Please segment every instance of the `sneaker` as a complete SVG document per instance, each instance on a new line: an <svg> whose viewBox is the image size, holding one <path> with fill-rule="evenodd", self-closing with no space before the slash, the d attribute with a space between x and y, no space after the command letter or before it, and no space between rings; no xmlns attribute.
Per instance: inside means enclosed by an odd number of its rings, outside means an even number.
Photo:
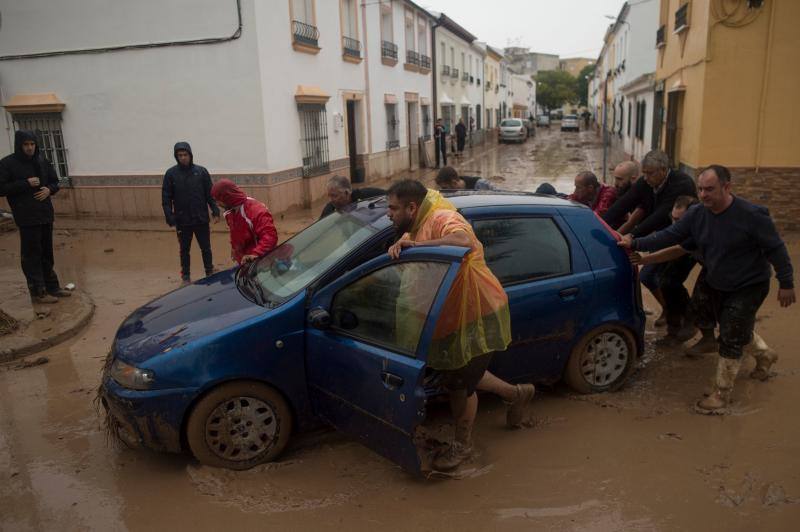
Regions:
<svg viewBox="0 0 800 532"><path fill-rule="evenodd" d="M31 298L34 304L55 304L59 302L58 298L52 295L45 293L37 295L32 295Z"/></svg>
<svg viewBox="0 0 800 532"><path fill-rule="evenodd" d="M698 329L692 325L684 325L675 333L675 337L682 343L687 341L694 337L698 331Z"/></svg>
<svg viewBox="0 0 800 532"><path fill-rule="evenodd" d="M72 293L66 290L59 288L53 291L48 291L48 294L55 297L60 298L66 298L71 297Z"/></svg>
<svg viewBox="0 0 800 532"><path fill-rule="evenodd" d="M205 272L205 276L208 277L216 273L216 269L214 268L210 268L212 269L206 269Z"/></svg>
<svg viewBox="0 0 800 532"><path fill-rule="evenodd" d="M448 448L441 453L433 460L432 465L433 469L439 471L449 471L454 469L468 460L471 456L472 450L471 446L455 440Z"/></svg>
<svg viewBox="0 0 800 532"><path fill-rule="evenodd" d="M531 401L535 394L535 388L533 384L516 384L517 392L517 398L512 402L508 404L506 424L510 428L517 428L521 425L524 413L527 406Z"/></svg>
<svg viewBox="0 0 800 532"><path fill-rule="evenodd" d="M183 276L181 279L181 287L183 287L187 286L191 284L191 280L190 277L186 276Z"/></svg>

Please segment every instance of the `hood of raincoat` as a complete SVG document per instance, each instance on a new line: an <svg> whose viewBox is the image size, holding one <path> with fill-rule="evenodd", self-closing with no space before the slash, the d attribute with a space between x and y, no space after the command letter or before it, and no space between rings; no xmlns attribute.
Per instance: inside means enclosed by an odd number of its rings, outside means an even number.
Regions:
<svg viewBox="0 0 800 532"><path fill-rule="evenodd" d="M234 183L228 179L221 179L212 186L211 193L213 199L229 208L237 207L245 202L248 196Z"/></svg>
<svg viewBox="0 0 800 532"><path fill-rule="evenodd" d="M178 161L177 152L180 150L184 150L188 152L190 156L190 167L193 162L193 155L190 144L184 141L179 141L174 146L174 157L176 161L180 166L180 162Z"/></svg>
<svg viewBox="0 0 800 532"><path fill-rule="evenodd" d="M37 158L39 154L39 144L36 136L33 132L26 130L19 130L15 132L14 151L15 156L21 160L26 161ZM36 148L33 157L28 157L23 151L22 146L24 141L34 141L36 144Z"/></svg>

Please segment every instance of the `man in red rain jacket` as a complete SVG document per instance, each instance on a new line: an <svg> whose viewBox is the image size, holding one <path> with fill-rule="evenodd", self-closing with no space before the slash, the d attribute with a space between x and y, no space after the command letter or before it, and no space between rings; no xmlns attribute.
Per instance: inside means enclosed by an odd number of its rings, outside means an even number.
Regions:
<svg viewBox="0 0 800 532"><path fill-rule="evenodd" d="M264 255L277 245L278 237L271 213L264 204L246 195L238 186L228 179L222 179L213 185L211 192L212 197L225 209L224 216L230 230L231 256L237 263L242 264L248 263Z"/></svg>

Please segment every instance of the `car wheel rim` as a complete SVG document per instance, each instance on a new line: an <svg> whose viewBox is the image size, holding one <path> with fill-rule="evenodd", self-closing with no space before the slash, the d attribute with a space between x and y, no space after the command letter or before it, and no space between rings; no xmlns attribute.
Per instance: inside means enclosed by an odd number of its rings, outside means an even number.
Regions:
<svg viewBox="0 0 800 532"><path fill-rule="evenodd" d="M220 458L238 462L252 459L269 450L276 442L279 429L279 421L272 406L264 401L251 397L237 397L226 400L218 405L207 419L205 427L205 440L210 450Z"/></svg>
<svg viewBox="0 0 800 532"><path fill-rule="evenodd" d="M630 354L627 343L622 335L614 332L605 332L590 339L581 355L581 373L586 382L594 386L607 386L612 384L623 375L627 366Z"/></svg>

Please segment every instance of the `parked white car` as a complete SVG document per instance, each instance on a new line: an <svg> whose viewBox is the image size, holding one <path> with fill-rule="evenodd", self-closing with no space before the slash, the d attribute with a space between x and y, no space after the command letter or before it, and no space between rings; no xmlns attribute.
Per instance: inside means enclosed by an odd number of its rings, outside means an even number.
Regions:
<svg viewBox="0 0 800 532"><path fill-rule="evenodd" d="M514 141L524 143L527 139L528 133L527 128L521 119L515 118L509 118L501 121L499 131L498 143L503 143L507 141Z"/></svg>
<svg viewBox="0 0 800 532"><path fill-rule="evenodd" d="M576 132L580 130L579 122L577 116L573 114L563 116L561 123L561 131L576 131Z"/></svg>

